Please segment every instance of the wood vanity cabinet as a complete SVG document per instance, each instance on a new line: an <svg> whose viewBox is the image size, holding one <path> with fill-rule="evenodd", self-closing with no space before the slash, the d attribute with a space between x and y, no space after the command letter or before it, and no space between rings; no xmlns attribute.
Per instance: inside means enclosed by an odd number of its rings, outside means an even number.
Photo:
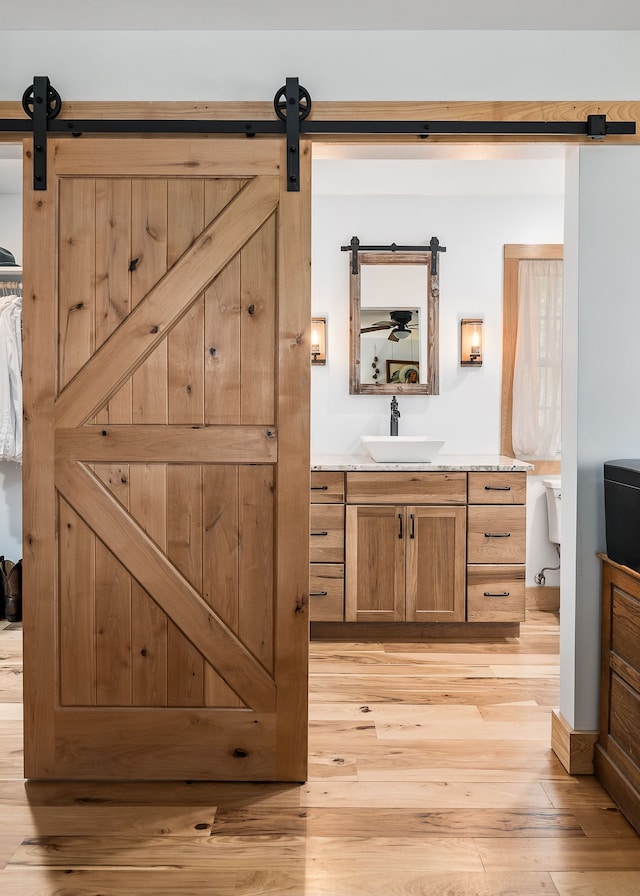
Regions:
<svg viewBox="0 0 640 896"><path fill-rule="evenodd" d="M344 472L312 471L310 487L310 581L309 597L311 621L343 622L344 618L344 531L345 519L344 496Z"/></svg>
<svg viewBox="0 0 640 896"><path fill-rule="evenodd" d="M463 622L465 618L466 473L355 473L347 473L345 620L355 622ZM401 503L404 498L412 504Z"/></svg>
<svg viewBox="0 0 640 896"><path fill-rule="evenodd" d="M467 622L522 622L525 617L526 502L526 472L477 472L468 472L467 584Z"/></svg>
<svg viewBox="0 0 640 896"><path fill-rule="evenodd" d="M525 619L525 531L526 473L518 471L499 472L461 471L379 471L313 471L311 475L310 584L310 619L315 622L411 623L516 623Z"/></svg>

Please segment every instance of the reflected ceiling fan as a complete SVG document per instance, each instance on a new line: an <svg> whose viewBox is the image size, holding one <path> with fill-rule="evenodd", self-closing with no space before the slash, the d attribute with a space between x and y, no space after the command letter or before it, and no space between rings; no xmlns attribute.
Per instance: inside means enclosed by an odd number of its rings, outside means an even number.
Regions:
<svg viewBox="0 0 640 896"><path fill-rule="evenodd" d="M410 336L412 330L418 327L417 322L412 324L413 312L409 311L391 311L389 314L391 320L383 321L378 321L368 327L361 328L360 333L366 333L380 331L387 329L391 331L386 339L397 342Z"/></svg>

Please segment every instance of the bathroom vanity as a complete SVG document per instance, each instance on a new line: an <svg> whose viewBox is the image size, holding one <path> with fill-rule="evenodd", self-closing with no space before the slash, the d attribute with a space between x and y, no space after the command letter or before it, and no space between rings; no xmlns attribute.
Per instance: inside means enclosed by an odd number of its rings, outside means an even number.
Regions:
<svg viewBox="0 0 640 896"><path fill-rule="evenodd" d="M525 611L525 560L526 473L531 465L503 457L438 457L436 463L377 463L364 456L314 457L311 470L310 515L310 614L313 636L341 636L373 637L382 633L381 625L391 625L396 634L418 635L439 634L517 634Z"/></svg>

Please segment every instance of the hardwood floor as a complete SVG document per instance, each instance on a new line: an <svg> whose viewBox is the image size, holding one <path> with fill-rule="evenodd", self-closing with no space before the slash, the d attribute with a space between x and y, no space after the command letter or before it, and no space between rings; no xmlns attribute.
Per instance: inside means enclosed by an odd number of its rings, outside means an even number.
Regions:
<svg viewBox="0 0 640 896"><path fill-rule="evenodd" d="M550 711L558 702L558 620L553 613L531 611L519 638L490 643L312 643L310 667L310 774L305 785L36 783L22 779L21 627L9 626L0 632L0 892L5 896L147 896L206 894L210 896L638 896L640 892L640 840L593 777L569 777L550 749Z"/></svg>

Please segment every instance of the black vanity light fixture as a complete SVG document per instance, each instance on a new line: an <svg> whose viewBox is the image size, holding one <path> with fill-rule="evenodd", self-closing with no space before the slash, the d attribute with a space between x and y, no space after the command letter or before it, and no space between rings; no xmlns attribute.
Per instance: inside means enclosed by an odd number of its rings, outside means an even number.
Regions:
<svg viewBox="0 0 640 896"><path fill-rule="evenodd" d="M311 363L315 365L326 365L326 327L327 321L326 317L313 317L311 331Z"/></svg>
<svg viewBox="0 0 640 896"><path fill-rule="evenodd" d="M483 358L483 318L466 318L461 320L460 325L460 362L461 366L482 366Z"/></svg>

